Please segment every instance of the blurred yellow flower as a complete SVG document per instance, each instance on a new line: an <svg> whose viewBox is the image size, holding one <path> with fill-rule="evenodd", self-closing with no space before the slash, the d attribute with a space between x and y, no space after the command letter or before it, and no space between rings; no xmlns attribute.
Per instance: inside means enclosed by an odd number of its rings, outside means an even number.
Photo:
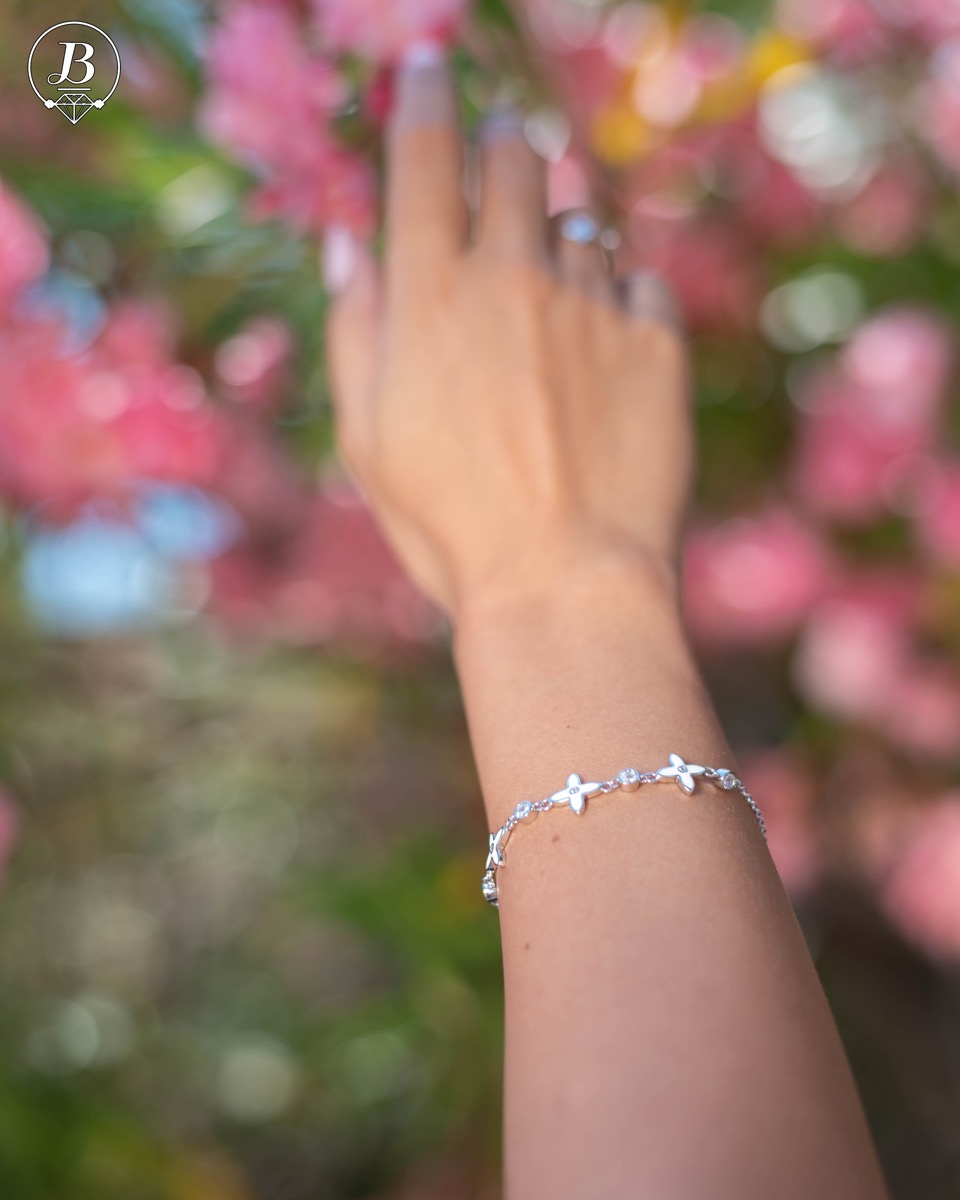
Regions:
<svg viewBox="0 0 960 1200"><path fill-rule="evenodd" d="M800 41L776 30L766 30L757 36L752 45L748 59L748 68L752 82L757 89L781 70L807 62L812 57L810 49Z"/></svg>
<svg viewBox="0 0 960 1200"><path fill-rule="evenodd" d="M627 165L642 156L652 145L652 132L648 123L625 101L620 101L598 112L594 120L591 136L592 147L600 160L614 166Z"/></svg>

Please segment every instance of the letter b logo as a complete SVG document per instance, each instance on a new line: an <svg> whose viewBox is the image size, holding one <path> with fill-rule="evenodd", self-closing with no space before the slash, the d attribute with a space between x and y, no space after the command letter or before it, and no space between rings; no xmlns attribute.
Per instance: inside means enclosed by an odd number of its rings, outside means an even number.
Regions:
<svg viewBox="0 0 960 1200"><path fill-rule="evenodd" d="M94 51L94 46L86 42L81 43L67 41L58 43L64 47L64 54L62 66L59 74L48 76L48 83L52 85L59 85L67 82L77 86L87 84L96 72L92 62ZM85 69L85 74L81 79L73 80L69 74L75 61ZM83 55L76 55L79 48L83 50Z"/></svg>
<svg viewBox="0 0 960 1200"><path fill-rule="evenodd" d="M45 31L34 44L28 60L28 74L33 91L48 109L57 109L74 125L92 108L100 109L115 91L120 77L120 62L117 48L109 36L97 27L85 22L61 22Z"/></svg>

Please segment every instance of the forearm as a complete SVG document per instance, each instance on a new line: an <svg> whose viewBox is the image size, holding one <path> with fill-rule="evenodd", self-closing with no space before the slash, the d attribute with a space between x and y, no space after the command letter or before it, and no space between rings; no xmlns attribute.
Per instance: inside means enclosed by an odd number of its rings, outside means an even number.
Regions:
<svg viewBox="0 0 960 1200"><path fill-rule="evenodd" d="M552 794L572 771L603 779L625 766L658 767L672 751L719 766L729 755L684 643L673 597L630 569L618 571L603 548L631 546L647 564L672 557L691 488L694 461L686 350L647 276L611 281L597 222L581 213L547 226L545 166L525 141L522 120L488 122L479 155L479 203L471 216L463 189L463 152L449 73L421 51L400 72L389 140L386 252L383 270L363 251L328 321L340 448L381 516L392 544L416 581L455 619L455 650L491 826L498 827L517 801ZM654 786L589 802L583 819L562 808L544 815L509 842L509 867L499 873L506 985L506 1172L508 1200L876 1199L883 1195L852 1082L809 957L750 810L737 795ZM505 589L526 590L527 600L490 600ZM557 569L575 554L581 567Z"/></svg>
<svg viewBox="0 0 960 1200"><path fill-rule="evenodd" d="M701 787L689 798L676 788L659 785L590 801L583 819L564 809L544 814L511 839L508 866L499 872L506 998L505 1166L508 1200L627 1197L680 1198L875 1198L884 1193L849 1071L807 950L752 813L739 795ZM491 829L497 828L520 799L535 799L558 789L570 771L601 780L627 765L647 770L664 764L670 751L709 765L734 765L692 660L671 598L629 570L605 579L578 576L546 597L466 612L456 627L455 652Z"/></svg>

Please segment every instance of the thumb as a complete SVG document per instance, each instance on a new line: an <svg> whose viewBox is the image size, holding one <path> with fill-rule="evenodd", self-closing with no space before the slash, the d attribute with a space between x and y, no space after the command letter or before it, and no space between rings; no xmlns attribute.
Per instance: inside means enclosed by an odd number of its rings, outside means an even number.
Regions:
<svg viewBox="0 0 960 1200"><path fill-rule="evenodd" d="M340 446L351 454L360 449L370 422L378 363L382 314L382 286L379 268L368 246L346 227L334 226L326 232L322 256L322 266L325 283L333 298L326 325L327 360Z"/></svg>

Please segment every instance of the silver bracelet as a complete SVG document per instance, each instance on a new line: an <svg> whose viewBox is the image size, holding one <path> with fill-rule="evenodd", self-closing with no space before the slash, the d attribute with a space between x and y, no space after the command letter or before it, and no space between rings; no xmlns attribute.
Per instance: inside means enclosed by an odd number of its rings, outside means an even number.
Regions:
<svg viewBox="0 0 960 1200"><path fill-rule="evenodd" d="M641 772L633 768L622 769L615 777L603 782L583 782L577 773L568 775L565 788L537 801L522 800L500 828L489 836L489 849L482 881L483 896L492 906L499 908L497 872L505 863L505 846L514 828L521 823L530 823L539 813L568 805L576 815L582 815L585 811L587 798L617 791L633 792L646 784L673 782L688 795L694 792L698 777L711 781L724 791L738 791L750 807L766 840L767 832L761 811L741 780L730 769L707 767L686 762L678 754L669 754L669 765L655 771Z"/></svg>

